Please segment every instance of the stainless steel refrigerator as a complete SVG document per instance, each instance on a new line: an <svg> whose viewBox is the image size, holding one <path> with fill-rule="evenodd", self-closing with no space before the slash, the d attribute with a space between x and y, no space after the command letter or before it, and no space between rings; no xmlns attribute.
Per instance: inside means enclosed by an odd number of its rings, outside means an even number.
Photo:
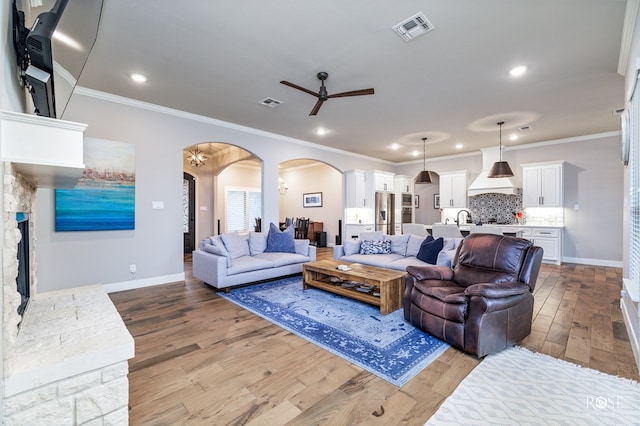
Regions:
<svg viewBox="0 0 640 426"><path fill-rule="evenodd" d="M394 235L395 215L395 194L383 192L375 192L375 208L376 218L375 227L376 231L383 231L384 234L390 235Z"/></svg>

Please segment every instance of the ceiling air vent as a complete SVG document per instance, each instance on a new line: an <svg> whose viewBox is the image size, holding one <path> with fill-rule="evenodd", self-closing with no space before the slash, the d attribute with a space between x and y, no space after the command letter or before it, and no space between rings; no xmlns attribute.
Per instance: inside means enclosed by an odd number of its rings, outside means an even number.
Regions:
<svg viewBox="0 0 640 426"><path fill-rule="evenodd" d="M523 131L530 131L532 129L531 125L525 125L520 127L519 126L518 130Z"/></svg>
<svg viewBox="0 0 640 426"><path fill-rule="evenodd" d="M406 42L407 42L434 29L433 25L432 25L421 11L415 15L392 27L393 30Z"/></svg>
<svg viewBox="0 0 640 426"><path fill-rule="evenodd" d="M282 104L284 102L275 99L273 98L269 98L269 97L259 101L259 104L272 108L274 108Z"/></svg>

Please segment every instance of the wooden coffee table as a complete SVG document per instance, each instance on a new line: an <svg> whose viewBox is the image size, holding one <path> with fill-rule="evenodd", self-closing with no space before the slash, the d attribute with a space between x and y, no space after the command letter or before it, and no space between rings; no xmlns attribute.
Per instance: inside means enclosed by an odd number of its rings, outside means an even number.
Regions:
<svg viewBox="0 0 640 426"><path fill-rule="evenodd" d="M333 260L322 260L303 264L303 286L305 290L310 286L371 304L380 307L380 312L385 315L402 307L404 290L404 278L407 272ZM337 265L347 265L351 270L343 271L337 269ZM369 286L371 291L365 291Z"/></svg>

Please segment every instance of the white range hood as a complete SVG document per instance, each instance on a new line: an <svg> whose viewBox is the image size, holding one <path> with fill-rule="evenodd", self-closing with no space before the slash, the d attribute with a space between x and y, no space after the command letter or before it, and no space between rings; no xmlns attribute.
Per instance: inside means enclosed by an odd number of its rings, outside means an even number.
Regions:
<svg viewBox="0 0 640 426"><path fill-rule="evenodd" d="M488 174L494 163L500 160L500 147L487 148L482 149L483 161L483 170L475 180L471 184L468 188L468 196L472 196L489 193L512 194L517 194L521 186L515 177L505 178L489 178Z"/></svg>

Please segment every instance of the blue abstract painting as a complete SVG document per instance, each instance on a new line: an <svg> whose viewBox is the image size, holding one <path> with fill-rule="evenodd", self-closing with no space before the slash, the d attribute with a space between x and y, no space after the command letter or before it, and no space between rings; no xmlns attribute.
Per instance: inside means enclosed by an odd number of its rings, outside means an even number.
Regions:
<svg viewBox="0 0 640 426"><path fill-rule="evenodd" d="M94 139L84 139L84 152L85 170L75 188L70 190L60 189L55 189L55 228L56 232L76 231L129 230L135 229L135 146L132 144Z"/></svg>

